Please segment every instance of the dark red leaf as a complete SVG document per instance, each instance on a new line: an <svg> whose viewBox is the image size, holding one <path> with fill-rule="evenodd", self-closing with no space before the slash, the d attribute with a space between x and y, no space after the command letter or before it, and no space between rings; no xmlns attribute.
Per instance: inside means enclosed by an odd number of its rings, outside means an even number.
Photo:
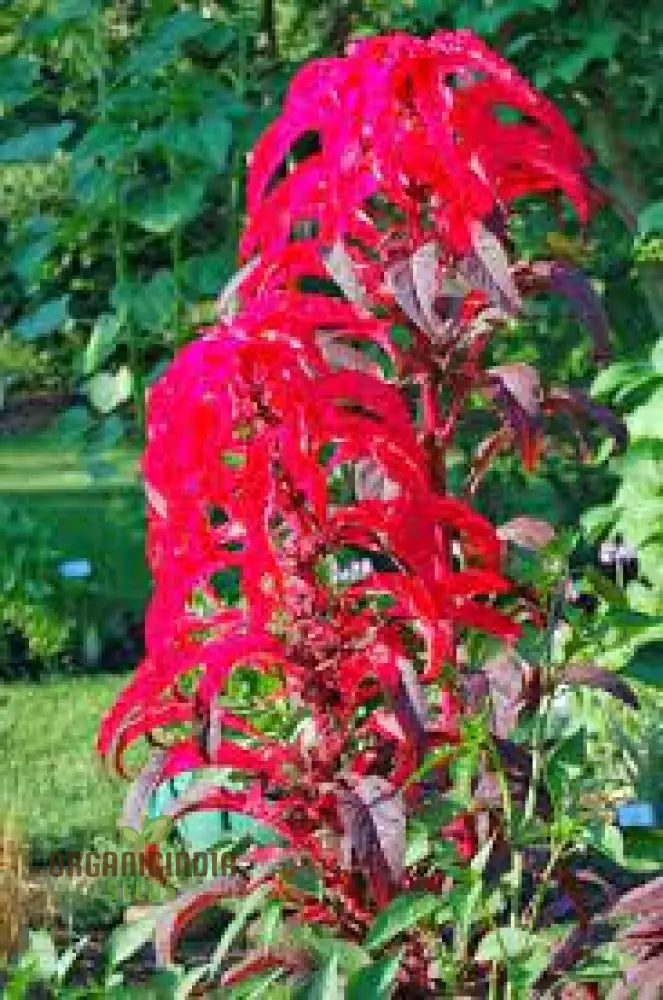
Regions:
<svg viewBox="0 0 663 1000"><path fill-rule="evenodd" d="M428 705L425 692L420 683L415 670L409 661L399 656L398 663L400 679L394 698L394 708L396 716L404 730L414 741L417 747L418 762L423 759L427 746Z"/></svg>
<svg viewBox="0 0 663 1000"><path fill-rule="evenodd" d="M584 428L584 420L588 417L604 425L615 440L619 448L625 448L627 441L627 433L624 423L618 419L610 408L594 403L585 392L578 389L556 387L549 390L544 401L543 408L546 413L565 412L579 422L580 430Z"/></svg>
<svg viewBox="0 0 663 1000"><path fill-rule="evenodd" d="M555 538L555 530L548 522L525 516L521 516L504 523L497 528L497 535L504 540L535 551L545 547Z"/></svg>
<svg viewBox="0 0 663 1000"><path fill-rule="evenodd" d="M542 393L539 373L532 366L519 362L513 362L488 369L487 375L497 388L508 395L528 417L534 420L540 415Z"/></svg>
<svg viewBox="0 0 663 1000"><path fill-rule="evenodd" d="M612 912L616 915L650 915L655 913L663 914L663 875L631 890L621 897L614 907Z"/></svg>
<svg viewBox="0 0 663 1000"><path fill-rule="evenodd" d="M472 239L472 252L460 261L459 270L472 286L485 292L497 306L509 313L516 313L521 307L521 298L514 280L504 246L494 233L479 221L474 220L471 227Z"/></svg>
<svg viewBox="0 0 663 1000"><path fill-rule="evenodd" d="M384 905L389 898L393 887L399 884L404 869L406 822L405 806L402 795L390 782L380 776L365 776L354 780L343 792L340 805L344 831L345 867L356 866L365 873L378 905Z"/></svg>
<svg viewBox="0 0 663 1000"><path fill-rule="evenodd" d="M557 675L559 683L597 688L607 692L627 705L633 708L639 708L639 702L635 693L628 683L617 674L613 672L588 663L582 663L567 667Z"/></svg>
<svg viewBox="0 0 663 1000"><path fill-rule="evenodd" d="M599 363L609 359L611 353L610 346L610 334L608 320L603 304L586 275L579 269L569 264L558 261L536 261L530 265L531 272L540 283L565 297L573 307L581 320L588 328L593 337L595 358Z"/></svg>

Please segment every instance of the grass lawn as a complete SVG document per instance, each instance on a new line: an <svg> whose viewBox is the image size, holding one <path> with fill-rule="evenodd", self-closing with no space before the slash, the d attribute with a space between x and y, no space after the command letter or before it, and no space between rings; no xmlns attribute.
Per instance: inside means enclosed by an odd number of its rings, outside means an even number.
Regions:
<svg viewBox="0 0 663 1000"><path fill-rule="evenodd" d="M112 703L116 694L126 681L126 676L100 674L47 679L39 682L14 682L0 686L0 816L14 815L34 861L44 861L54 849L92 849L95 836L112 836L127 784L108 777L96 756L94 745L96 731L102 714Z"/></svg>

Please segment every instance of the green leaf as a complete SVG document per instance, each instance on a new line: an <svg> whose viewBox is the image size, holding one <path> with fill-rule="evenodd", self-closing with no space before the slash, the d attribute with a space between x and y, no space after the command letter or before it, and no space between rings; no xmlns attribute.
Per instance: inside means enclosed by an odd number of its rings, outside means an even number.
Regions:
<svg viewBox="0 0 663 1000"><path fill-rule="evenodd" d="M635 441L642 439L663 439L663 387L659 387L645 403L635 409L626 419L630 440Z"/></svg>
<svg viewBox="0 0 663 1000"><path fill-rule="evenodd" d="M197 124L197 131L203 147L206 152L211 163L218 171L222 171L226 168L231 147L232 135L232 126L222 109L214 109L201 117Z"/></svg>
<svg viewBox="0 0 663 1000"><path fill-rule="evenodd" d="M494 844L495 837L494 835L485 842L474 856L470 864L471 871L478 875L482 874L492 852Z"/></svg>
<svg viewBox="0 0 663 1000"><path fill-rule="evenodd" d="M79 955L87 945L90 939L88 935L68 948L57 959L56 976L57 980L61 983L65 980L73 965Z"/></svg>
<svg viewBox="0 0 663 1000"><path fill-rule="evenodd" d="M131 827L122 825L118 827L119 834L122 840L127 842L128 844L135 845L142 843L142 837L140 832Z"/></svg>
<svg viewBox="0 0 663 1000"><path fill-rule="evenodd" d="M176 12L159 23L159 27L135 50L120 73L120 78L129 75L152 73L164 67L178 55L181 45L185 42L203 35L211 29L213 22L203 18L197 12L184 10Z"/></svg>
<svg viewBox="0 0 663 1000"><path fill-rule="evenodd" d="M69 295L63 295L58 298L50 300L44 303L34 312L20 320L14 327L14 332L23 339L29 341L36 340L49 335L62 327L68 318Z"/></svg>
<svg viewBox="0 0 663 1000"><path fill-rule="evenodd" d="M594 848L621 865L624 863L624 847L622 831L615 824L602 822L588 828L587 832L589 837L589 842Z"/></svg>
<svg viewBox="0 0 663 1000"><path fill-rule="evenodd" d="M227 251L220 251L206 254L197 255L184 261L181 268L182 280L189 291L196 297L216 295L226 282L232 270L233 263L231 254Z"/></svg>
<svg viewBox="0 0 663 1000"><path fill-rule="evenodd" d="M370 962L370 956L366 949L350 940L345 940L334 936L326 931L309 926L287 927L286 934L288 943L307 951L317 958L319 964L323 964L333 957L337 959L340 967L346 975L351 975Z"/></svg>
<svg viewBox="0 0 663 1000"><path fill-rule="evenodd" d="M45 980L49 980L56 975L58 963L56 949L50 934L45 930L35 930L29 932L29 944L27 960L33 962L39 976Z"/></svg>
<svg viewBox="0 0 663 1000"><path fill-rule="evenodd" d="M267 905L261 917L260 932L260 941L263 946L268 947L272 945L279 936L283 926L283 907L279 900L271 900Z"/></svg>
<svg viewBox="0 0 663 1000"><path fill-rule="evenodd" d="M105 166L95 166L83 168L74 167L72 181L72 189L75 199L87 208L92 205L95 212L99 215L113 211L117 203L117 181L115 175Z"/></svg>
<svg viewBox="0 0 663 1000"><path fill-rule="evenodd" d="M408 787L419 782L424 777L433 770L447 764L454 755L457 750L445 744L428 753L421 764L406 781L404 787Z"/></svg>
<svg viewBox="0 0 663 1000"><path fill-rule="evenodd" d="M663 338L660 338L654 346L651 353L651 363L657 374L663 374Z"/></svg>
<svg viewBox="0 0 663 1000"><path fill-rule="evenodd" d="M591 387L591 394L595 397L610 397L618 390L622 390L634 380L639 380L643 375L652 374L650 365L642 362L621 361L612 364L602 370L594 380Z"/></svg>
<svg viewBox="0 0 663 1000"><path fill-rule="evenodd" d="M427 824L413 820L408 824L407 831L405 865L408 868L419 863L430 855L430 847Z"/></svg>
<svg viewBox="0 0 663 1000"><path fill-rule="evenodd" d="M94 376L88 384L88 395L93 406L102 413L109 413L118 406L124 403L131 397L132 387L132 373L126 366L122 366L115 374L108 372L101 372Z"/></svg>
<svg viewBox="0 0 663 1000"><path fill-rule="evenodd" d="M336 956L332 956L324 966L315 974L307 985L297 993L297 1000L341 1000L342 995L338 972L338 960Z"/></svg>
<svg viewBox="0 0 663 1000"><path fill-rule="evenodd" d="M268 1000L274 996L274 1000L289 1000L292 995L290 990L285 992L269 990L284 974L284 970L280 968L266 971L250 977L233 987L223 989L223 1000L258 1000L262 998Z"/></svg>
<svg viewBox="0 0 663 1000"><path fill-rule="evenodd" d="M115 928L111 935L109 945L109 956L110 964L114 968L128 959L143 947L146 943L152 939L155 927L155 916L151 915L131 922L121 924Z"/></svg>
<svg viewBox="0 0 663 1000"><path fill-rule="evenodd" d="M200 965L181 973L181 977L178 981L174 993L173 1000L187 1000L192 991L207 974L207 965Z"/></svg>
<svg viewBox="0 0 663 1000"><path fill-rule="evenodd" d="M663 868L663 829L644 829L630 828L623 831L624 851L623 862L626 868L635 871L643 871L660 872Z"/></svg>
<svg viewBox="0 0 663 1000"><path fill-rule="evenodd" d="M204 37L202 44L206 51L214 55L220 55L227 51L236 39L236 32L227 26L217 23Z"/></svg>
<svg viewBox="0 0 663 1000"><path fill-rule="evenodd" d="M441 905L441 898L429 893L407 893L397 897L383 910L378 915L369 932L365 941L366 947L373 949L381 948L395 937L431 916Z"/></svg>
<svg viewBox="0 0 663 1000"><path fill-rule="evenodd" d="M259 887L248 896L240 902L233 918L225 930L209 961L209 972L212 977L217 973L228 953L231 946L244 929L249 920L255 912L261 909L269 894L269 887L264 885Z"/></svg>
<svg viewBox="0 0 663 1000"><path fill-rule="evenodd" d="M198 178L191 176L181 178L165 186L151 194L147 194L141 199L135 199L128 207L128 216L136 223L149 232L161 235L168 233L197 215L202 203L205 189L204 183Z"/></svg>
<svg viewBox="0 0 663 1000"><path fill-rule="evenodd" d="M647 685L663 689L663 640L658 640L641 646L637 649L621 671L622 675Z"/></svg>
<svg viewBox="0 0 663 1000"><path fill-rule="evenodd" d="M558 744L548 761L546 770L547 782L552 795L558 800L563 797L570 783L579 778L585 768L587 759L586 748L587 731L583 726L579 726Z"/></svg>
<svg viewBox="0 0 663 1000"><path fill-rule="evenodd" d="M173 273L169 270L161 269L154 273L147 282L127 282L114 288L111 293L111 302L117 313L124 321L128 317L142 330L149 334L157 333L160 340L168 335L174 321L177 292Z"/></svg>
<svg viewBox="0 0 663 1000"><path fill-rule="evenodd" d="M71 133L74 127L73 123L65 120L56 125L36 126L20 135L0 143L0 163L25 162L33 162L49 159L62 143Z"/></svg>
<svg viewBox="0 0 663 1000"><path fill-rule="evenodd" d="M155 819L147 823L143 832L143 839L148 842L160 843L168 837L173 828L173 821L171 817L167 816L160 816Z"/></svg>
<svg viewBox="0 0 663 1000"><path fill-rule="evenodd" d="M58 448L69 445L78 446L89 429L91 421L90 415L86 406L77 406L69 408L59 415L51 429L52 439L56 443Z"/></svg>
<svg viewBox="0 0 663 1000"><path fill-rule="evenodd" d="M502 927L488 932L479 943L474 958L476 962L484 962L501 961L518 957L530 950L533 943L532 935L526 930L516 927Z"/></svg>
<svg viewBox="0 0 663 1000"><path fill-rule="evenodd" d="M101 121L96 123L89 128L81 140L75 147L72 153L73 162L82 164L90 160L102 159L112 162L116 161L137 143L137 136L126 123Z"/></svg>
<svg viewBox="0 0 663 1000"><path fill-rule="evenodd" d="M663 231L663 200L649 204L639 215L638 218L638 228L640 235L648 235L653 232L658 231Z"/></svg>
<svg viewBox="0 0 663 1000"><path fill-rule="evenodd" d="M346 1000L385 1000L389 995L391 987L396 977L403 953L399 952L395 955L377 960L354 973L347 985Z"/></svg>
<svg viewBox="0 0 663 1000"><path fill-rule="evenodd" d="M120 330L120 323L117 315L105 313L99 316L96 321L89 341L85 349L83 363L83 373L87 376L91 375L106 362L116 349Z"/></svg>
<svg viewBox="0 0 663 1000"><path fill-rule="evenodd" d="M7 109L18 106L30 98L32 87L39 74L39 63L35 60L22 57L11 57L5 56L0 63L0 105Z"/></svg>
<svg viewBox="0 0 663 1000"><path fill-rule="evenodd" d="M95 15L95 7L91 0L59 0L56 7L53 15L54 19L62 23L67 21L78 20Z"/></svg>
<svg viewBox="0 0 663 1000"><path fill-rule="evenodd" d="M11 269L25 284L29 284L37 277L42 264L52 250L53 244L51 235L47 233L34 240L19 243L13 250L9 259Z"/></svg>
<svg viewBox="0 0 663 1000"><path fill-rule="evenodd" d="M583 43L581 47L556 63L553 68L553 76L570 84L574 83L591 63L598 60L603 61L610 60L613 56L619 41L621 29L617 24L611 21L606 21L601 27L583 35Z"/></svg>

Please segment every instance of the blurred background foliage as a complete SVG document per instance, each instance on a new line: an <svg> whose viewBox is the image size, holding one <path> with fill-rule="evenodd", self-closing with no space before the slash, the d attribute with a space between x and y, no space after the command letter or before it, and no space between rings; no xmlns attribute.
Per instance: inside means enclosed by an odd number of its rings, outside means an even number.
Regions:
<svg viewBox="0 0 663 1000"><path fill-rule="evenodd" d="M246 157L259 132L277 112L288 81L304 59L342 51L350 38L391 29L427 33L439 27L468 27L484 37L555 101L595 154L593 174L607 201L586 232L580 232L564 206L524 206L513 233L520 251L529 257L562 256L583 266L606 301L617 363L596 372L585 332L560 302L537 300L495 349L495 361L519 360L539 364L547 384L563 381L590 387L627 419L631 442L622 456L603 443L578 473L577 458L563 451L548 457L538 474L527 475L505 459L486 480L479 502L496 521L523 512L574 528L582 523L589 544L619 530L638 550L640 577L629 584L633 608L663 614L663 174L661 167L663 25L657 0L628 5L611 0L325 0L16 0L0 6L0 547L5 568L0 576L0 614L10 643L28 643L27 658L71 657L72 641L90 658L105 657L118 636L134 633L148 589L143 557L141 496L136 464L143 432L144 392L178 347L214 316L214 297L235 269ZM62 559L88 558L92 570L86 583L61 579ZM134 645L120 643L120 657L135 655Z"/></svg>

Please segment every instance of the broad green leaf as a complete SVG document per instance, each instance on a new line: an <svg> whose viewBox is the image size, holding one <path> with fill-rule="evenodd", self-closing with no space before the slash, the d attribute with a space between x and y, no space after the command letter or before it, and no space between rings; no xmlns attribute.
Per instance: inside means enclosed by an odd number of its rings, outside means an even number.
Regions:
<svg viewBox="0 0 663 1000"><path fill-rule="evenodd" d="M197 131L204 149L211 163L218 171L222 171L226 168L232 140L232 126L222 109L215 109L202 116L197 123Z"/></svg>
<svg viewBox="0 0 663 1000"><path fill-rule="evenodd" d="M646 235L656 231L663 231L663 200L649 204L641 213L638 218L638 230L641 235Z"/></svg>
<svg viewBox="0 0 663 1000"><path fill-rule="evenodd" d="M50 300L40 306L37 310L20 320L14 327L14 332L23 339L30 341L46 337L62 327L68 318L69 295L63 295L58 298Z"/></svg>
<svg viewBox="0 0 663 1000"><path fill-rule="evenodd" d="M132 387L132 373L126 366L122 366L115 374L108 372L101 372L94 376L88 384L88 395L93 406L102 413L109 413L118 406L124 403L131 397Z"/></svg>
<svg viewBox="0 0 663 1000"><path fill-rule="evenodd" d="M655 371L660 374L663 374L663 337L657 341L652 350L651 357L651 363Z"/></svg>
<svg viewBox="0 0 663 1000"><path fill-rule="evenodd" d="M39 65L36 60L23 57L14 57L4 56L0 63L0 107L4 106L5 109L18 106L30 98L33 85L39 74Z"/></svg>
<svg viewBox="0 0 663 1000"><path fill-rule="evenodd" d="M581 47L566 56L554 65L553 76L570 84L574 83L578 78L592 62L608 60L612 58L619 41L621 29L615 22L608 20L600 27L583 36Z"/></svg>
<svg viewBox="0 0 663 1000"><path fill-rule="evenodd" d="M215 55L219 55L226 51L232 45L236 38L236 31L225 25L217 23L204 37L202 44L205 50Z"/></svg>
<svg viewBox="0 0 663 1000"><path fill-rule="evenodd" d="M95 5L89 0L59 0L52 15L57 21L63 22L88 18L95 15Z"/></svg>
<svg viewBox="0 0 663 1000"><path fill-rule="evenodd" d="M488 932L479 943L474 958L478 962L489 962L515 958L524 954L532 948L533 940L531 933L521 928L513 927L502 927Z"/></svg>
<svg viewBox="0 0 663 1000"><path fill-rule="evenodd" d="M81 162L101 158L111 162L117 160L129 149L136 145L137 137L127 123L102 121L96 123L89 128L81 140L75 147L72 153L73 162Z"/></svg>
<svg viewBox="0 0 663 1000"><path fill-rule="evenodd" d="M398 971L402 956L400 952L395 955L386 957L375 961L354 973L348 982L346 993L346 1000L385 1000L389 995Z"/></svg>
<svg viewBox="0 0 663 1000"><path fill-rule="evenodd" d="M663 688L663 640L658 640L641 646L636 650L621 672L623 676L628 677L641 683L654 687Z"/></svg>
<svg viewBox="0 0 663 1000"><path fill-rule="evenodd" d="M627 418L626 422L631 440L636 441L640 439L663 439L663 386L656 390L646 402L634 410Z"/></svg>
<svg viewBox="0 0 663 1000"><path fill-rule="evenodd" d="M113 210L117 202L117 180L114 174L105 166L85 166L75 165L72 174L72 191L75 198L86 210L91 206L96 214L103 215Z"/></svg>
<svg viewBox="0 0 663 1000"><path fill-rule="evenodd" d="M176 12L159 23L159 27L140 45L136 48L120 73L120 78L130 75L152 73L166 66L178 53L182 44L209 31L213 23L194 11L185 10Z"/></svg>
<svg viewBox="0 0 663 1000"><path fill-rule="evenodd" d="M115 928L111 935L109 945L109 957L110 963L113 968L121 964L141 949L153 937L155 926L155 917L151 915L128 923L124 923Z"/></svg>
<svg viewBox="0 0 663 1000"><path fill-rule="evenodd" d="M647 363L623 361L614 363L602 370L594 380L591 387L591 394L595 397L610 397L618 390L622 389L646 374L651 374L651 368Z"/></svg>
<svg viewBox="0 0 663 1000"><path fill-rule="evenodd" d="M208 161L208 155L195 125L183 120L176 119L162 124L156 128L143 130L138 145L139 151L159 151L167 157L172 156Z"/></svg>
<svg viewBox="0 0 663 1000"><path fill-rule="evenodd" d="M24 283L28 284L35 280L44 261L50 253L53 246L53 241L50 234L46 233L36 239L20 243L13 248L9 261L11 269Z"/></svg>
<svg viewBox="0 0 663 1000"><path fill-rule="evenodd" d="M211 296L216 295L228 279L233 267L232 255L227 250L194 256L184 261L181 268L182 279L186 287L194 296Z"/></svg>
<svg viewBox="0 0 663 1000"><path fill-rule="evenodd" d="M400 934L426 919L430 917L441 904L440 898L430 893L407 893L397 897L384 909L379 913L369 932L365 941L366 948L379 949Z"/></svg>
<svg viewBox="0 0 663 1000"><path fill-rule="evenodd" d="M58 963L56 948L49 932L45 930L35 930L29 932L29 944L28 953L29 959L33 961L40 977L46 981L56 975Z"/></svg>
<svg viewBox="0 0 663 1000"><path fill-rule="evenodd" d="M166 340L172 331L172 326L174 322L177 292L173 272L159 269L147 282L133 284L129 290L129 312L135 323L142 329L149 333L158 332Z"/></svg>
<svg viewBox="0 0 663 1000"><path fill-rule="evenodd" d="M129 217L136 223L149 232L162 235L170 232L177 227L188 221L198 213L203 200L205 187L202 181L195 177L183 177L149 194L145 193L140 199L135 198L128 208Z"/></svg>
<svg viewBox="0 0 663 1000"><path fill-rule="evenodd" d="M74 127L73 123L66 120L54 125L36 126L18 136L6 140L0 144L0 163L25 162L33 162L49 159L71 133Z"/></svg>
<svg viewBox="0 0 663 1000"><path fill-rule="evenodd" d="M98 370L108 359L117 347L120 324L117 315L105 313L99 316L94 325L93 330L85 350L83 364L83 373L89 376Z"/></svg>
<svg viewBox="0 0 663 1000"><path fill-rule="evenodd" d="M79 445L89 428L91 421L90 414L85 406L77 406L69 408L59 415L52 428L53 440L58 442L58 446L67 445Z"/></svg>

